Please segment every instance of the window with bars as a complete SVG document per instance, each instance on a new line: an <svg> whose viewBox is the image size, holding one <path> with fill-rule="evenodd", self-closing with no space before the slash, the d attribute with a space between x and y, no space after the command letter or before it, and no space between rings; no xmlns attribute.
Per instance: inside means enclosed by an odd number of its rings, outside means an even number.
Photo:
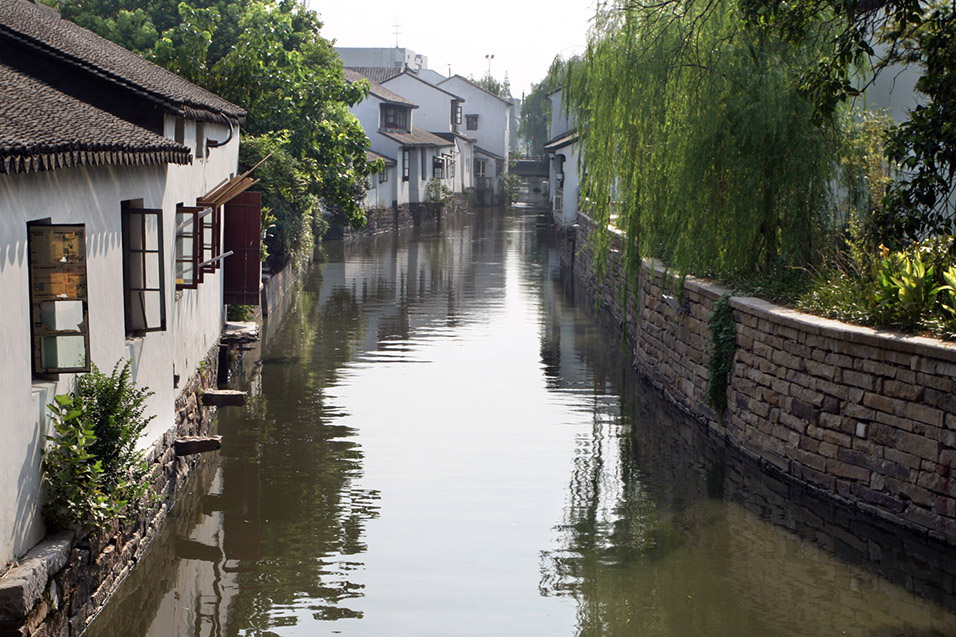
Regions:
<svg viewBox="0 0 956 637"><path fill-rule="evenodd" d="M165 264L163 234L163 217L161 209L143 209L124 202L122 213L123 251L124 264L123 269L126 332L130 335L138 335L148 332L166 330Z"/></svg>
<svg viewBox="0 0 956 637"><path fill-rule="evenodd" d="M402 177L403 181L409 181L410 165L410 151L406 148L402 148Z"/></svg>
<svg viewBox="0 0 956 637"><path fill-rule="evenodd" d="M444 179L445 175L445 162L443 158L439 157L434 157L432 164L433 168L433 172L432 176L436 179Z"/></svg>
<svg viewBox="0 0 956 637"><path fill-rule="evenodd" d="M28 224L28 253L31 311L31 330L33 342L33 372L38 375L90 371L90 356L85 235L85 225L44 224Z"/></svg>
<svg viewBox="0 0 956 637"><path fill-rule="evenodd" d="M478 130L478 125L479 115L475 114L471 115L466 115L466 130Z"/></svg>

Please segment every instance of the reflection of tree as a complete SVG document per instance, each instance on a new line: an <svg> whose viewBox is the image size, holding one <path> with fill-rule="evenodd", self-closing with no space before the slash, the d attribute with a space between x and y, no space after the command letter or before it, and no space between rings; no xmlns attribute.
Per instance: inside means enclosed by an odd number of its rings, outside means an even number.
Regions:
<svg viewBox="0 0 956 637"><path fill-rule="evenodd" d="M267 397L264 408L236 414L228 424L228 453L223 462L224 493L221 504L224 515L226 569L237 574L237 591L229 606L229 634L247 630L258 633L291 620L294 609L304 605L315 617L325 619L361 616L346 603L362 594L359 586L350 581L349 572L362 564L354 557L364 552L364 523L377 515L378 492L360 487L362 451L351 439L356 430L337 424L335 408L325 403L325 388L338 381L339 370L355 356L355 350L365 328L360 304L351 290L336 288L321 305L315 291L321 284L321 269L311 274L293 309L264 352L261 374L262 394Z"/></svg>
<svg viewBox="0 0 956 637"><path fill-rule="evenodd" d="M229 605L228 634L247 631L262 635L274 626L297 623L301 614L309 614L318 621L362 616L348 602L364 594L353 573L363 567L365 522L377 515L378 492L361 486L363 454L354 437L358 431L341 423L341 407L328 401L326 389L340 382L343 367L384 350L400 351L403 342L424 325L446 325L457 318L464 288L475 298L481 298L482 286L476 283L472 237L460 219L446 224L442 234L414 240L421 233L376 238L349 246L344 253L309 274L293 308L265 346L261 374L262 399L255 409L236 414L223 433L230 440L223 464L224 495L219 503L224 513L226 570L237 577L236 592Z"/></svg>

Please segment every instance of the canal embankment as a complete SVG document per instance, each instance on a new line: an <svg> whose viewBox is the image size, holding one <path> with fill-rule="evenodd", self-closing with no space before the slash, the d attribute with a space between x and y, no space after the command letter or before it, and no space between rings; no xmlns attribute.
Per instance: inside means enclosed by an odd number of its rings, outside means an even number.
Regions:
<svg viewBox="0 0 956 637"><path fill-rule="evenodd" d="M471 192L453 194L446 203L410 203L388 207L367 208L365 212L366 225L359 229L355 229L348 225L333 223L325 238L330 239L354 239L391 232L422 225L440 224L443 218L460 214L469 209L475 196Z"/></svg>
<svg viewBox="0 0 956 637"><path fill-rule="evenodd" d="M151 492L156 494L155 505L146 507L141 515L118 521L86 535L67 530L49 535L37 544L0 577L0 637L27 636L44 637L79 635L138 561L164 522L186 478L199 461L199 455L177 453L176 441L192 436L202 436L209 432L214 409L203 404L203 392L217 387L219 348L218 343L207 354L192 377L183 384L175 403L175 424L147 448L144 458L150 469Z"/></svg>
<svg viewBox="0 0 956 637"><path fill-rule="evenodd" d="M559 231L563 258L626 332L636 369L670 400L742 452L757 459L765 469L823 493L846 506L880 518L906 529L956 546L956 485L950 477L956 454L956 346L935 339L901 335L814 317L755 298L730 295L730 291L716 284L691 277L677 278L659 262L644 261L636 293L625 290L622 235L613 235L604 276L598 279L593 260L593 221L580 213L576 225ZM726 383L727 408L718 414L707 399L712 344L708 321L722 297L732 307L736 346Z"/></svg>

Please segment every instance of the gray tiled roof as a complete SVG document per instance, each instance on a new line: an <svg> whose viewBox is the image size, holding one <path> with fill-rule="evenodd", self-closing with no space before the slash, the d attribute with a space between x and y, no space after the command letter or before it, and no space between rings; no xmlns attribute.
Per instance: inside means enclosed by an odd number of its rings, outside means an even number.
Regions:
<svg viewBox="0 0 956 637"><path fill-rule="evenodd" d="M377 152L367 148L366 153L367 159L369 163L376 161L378 159L382 159L386 166L392 166L397 164L397 160L388 156Z"/></svg>
<svg viewBox="0 0 956 637"><path fill-rule="evenodd" d="M348 67L347 68L360 74L371 81L381 84L403 73L402 68L396 67Z"/></svg>
<svg viewBox="0 0 956 637"><path fill-rule="evenodd" d="M578 135L575 130L570 130L551 139L544 147L545 150L556 150L568 145L577 141Z"/></svg>
<svg viewBox="0 0 956 637"><path fill-rule="evenodd" d="M359 72L347 67L344 71L344 75L347 82L352 83L365 79L369 82L371 94L388 103L409 106L413 108L418 108L417 105L394 92L382 86L373 80L366 77Z"/></svg>
<svg viewBox="0 0 956 637"><path fill-rule="evenodd" d="M440 147L453 146L453 143L445 140L440 137L421 128L413 125L411 133L390 132L382 131L382 134L400 143L405 146L438 146Z"/></svg>
<svg viewBox="0 0 956 637"><path fill-rule="evenodd" d="M67 20L61 19L55 12L26 0L0 0L0 51L16 42L75 70L105 78L146 96L171 112L196 119L217 120L222 114L240 123L245 117L245 110L222 98Z"/></svg>
<svg viewBox="0 0 956 637"><path fill-rule="evenodd" d="M43 83L0 63L0 173L28 172L80 165L135 165L168 163L187 164L191 161L190 149L60 92Z"/></svg>
<svg viewBox="0 0 956 637"><path fill-rule="evenodd" d="M493 152L489 151L475 145L475 152L479 154L484 155L497 160L502 160L505 158Z"/></svg>
<svg viewBox="0 0 956 637"><path fill-rule="evenodd" d="M512 102L486 89L475 82L458 74L457 74L437 84L441 86L449 82L450 80L455 79L464 82L473 87L502 102L508 106L512 106Z"/></svg>

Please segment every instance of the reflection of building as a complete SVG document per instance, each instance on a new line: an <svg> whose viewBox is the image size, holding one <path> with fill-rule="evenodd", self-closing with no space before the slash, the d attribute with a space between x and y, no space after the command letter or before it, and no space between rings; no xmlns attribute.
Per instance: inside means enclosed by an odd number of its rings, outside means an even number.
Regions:
<svg viewBox="0 0 956 637"><path fill-rule="evenodd" d="M258 208L254 227L236 223L229 196L217 194L216 187L237 172L239 126L246 116L241 108L63 19L51 8L23 0L0 0L0 293L5 311L0 316L0 356L5 362L0 379L8 405L0 431L6 441L0 454L0 566L22 554L44 535L40 509L40 451L49 430L45 406L72 389L75 377L96 365L108 373L119 360L131 359L134 380L153 391L146 414L155 416L144 433L143 446L159 441L178 422L175 404L186 383L218 341L230 292L251 291L254 303L259 289L258 252L246 277L232 282L233 260L227 258L229 238L259 248Z"/></svg>

